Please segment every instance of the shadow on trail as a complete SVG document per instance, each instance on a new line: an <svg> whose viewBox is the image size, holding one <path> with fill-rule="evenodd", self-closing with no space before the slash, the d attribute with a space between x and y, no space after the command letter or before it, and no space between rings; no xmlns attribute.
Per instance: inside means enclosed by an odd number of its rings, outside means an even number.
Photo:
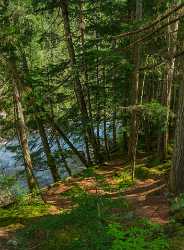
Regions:
<svg viewBox="0 0 184 250"><path fill-rule="evenodd" d="M21 223L24 228L16 230L16 237L18 240L19 244L17 249L21 250L24 249L51 250L55 249L62 250L72 249L79 250L87 249L92 250L97 249L101 250L110 249L112 239L108 233L108 225L112 222L118 221L120 217L121 217L128 212L128 207L126 201L120 197L112 200L102 196L97 196L85 193L84 191L77 192L73 191L72 201L75 203L75 207L69 211L61 211L60 214L54 215L48 215L40 217L28 219L24 217L20 218L20 217L7 218L6 223L13 220L16 223ZM116 210L116 214L112 213L115 208Z"/></svg>

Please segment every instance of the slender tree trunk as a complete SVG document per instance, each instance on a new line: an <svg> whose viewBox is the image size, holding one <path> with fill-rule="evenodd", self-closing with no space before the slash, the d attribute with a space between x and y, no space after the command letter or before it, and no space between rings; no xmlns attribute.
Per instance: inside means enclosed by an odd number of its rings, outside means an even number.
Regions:
<svg viewBox="0 0 184 250"><path fill-rule="evenodd" d="M90 154L90 150L89 141L87 135L86 136L85 134L84 139L86 150L85 149L86 153L87 159L88 161L88 165L92 165L91 155Z"/></svg>
<svg viewBox="0 0 184 250"><path fill-rule="evenodd" d="M117 104L116 91L115 74L115 67L113 64L112 75L113 73L112 80L112 86L113 102L113 106L112 123L112 143L113 149L116 149L117 139L116 121L117 119ZM114 40L112 44L112 49L114 50L116 46L116 42Z"/></svg>
<svg viewBox="0 0 184 250"><path fill-rule="evenodd" d="M82 52L82 68L84 76L84 83L85 91L86 95L85 95L87 100L89 115L91 120L92 126L93 128L93 122L92 124L93 119L92 112L91 100L89 84L88 69L86 61L85 41L85 26L83 12L83 0L79 0L79 8L80 12L79 13L79 24L80 36Z"/></svg>
<svg viewBox="0 0 184 250"><path fill-rule="evenodd" d="M116 119L117 113L116 115L117 110L116 112L116 107L114 107L113 115L112 120L112 141L113 149L116 149L117 141L117 134L116 123Z"/></svg>
<svg viewBox="0 0 184 250"><path fill-rule="evenodd" d="M107 159L110 160L110 155L109 146L107 132L107 127L106 114L104 114L104 142L106 151Z"/></svg>
<svg viewBox="0 0 184 250"><path fill-rule="evenodd" d="M25 164L25 168L26 172L28 185L31 192L37 192L39 191L39 187L33 171L33 167L29 148L28 143L27 134L27 130L25 122L23 110L21 102L20 87L20 82L19 75L17 71L14 58L11 58L9 62L9 69L12 77L13 87L13 94L16 108L17 116L17 124L18 134L20 141L24 160Z"/></svg>
<svg viewBox="0 0 184 250"><path fill-rule="evenodd" d="M60 134L63 139L71 149L76 156L78 156L78 157L83 164L87 167L88 167L88 163L85 158L77 149L73 144L67 137L64 132L56 122L52 121L52 124L51 124L53 128L54 129Z"/></svg>
<svg viewBox="0 0 184 250"><path fill-rule="evenodd" d="M104 99L103 104L104 108L103 113L103 126L104 132L103 130L104 138L105 149L106 151L107 159L110 160L110 156L109 145L108 141L107 128L107 114L106 116L107 111L106 113L107 107L107 99L106 84L106 70L104 66L103 71L104 87Z"/></svg>
<svg viewBox="0 0 184 250"><path fill-rule="evenodd" d="M71 169L69 167L64 155L60 142L58 137L54 131L54 133L56 142L60 155L62 162L63 160L64 166L70 177L72 174Z"/></svg>
<svg viewBox="0 0 184 250"><path fill-rule="evenodd" d="M80 37L82 53L82 70L84 78L83 84L84 82L84 91L86 98L86 102L88 105L89 117L90 117L92 129L94 130L93 125L93 118L92 113L91 98L90 94L89 83L88 70L86 60L85 41L85 26L83 12L83 0L79 0L79 23ZM89 147L89 142L87 134L87 130L85 136L84 134L84 139L86 147L86 153L89 165L93 164L92 163Z"/></svg>
<svg viewBox="0 0 184 250"><path fill-rule="evenodd" d="M169 118L171 101L172 87L174 73L175 65L175 60L174 56L176 52L177 46L177 38L179 21L176 22L168 26L168 34L167 38L168 42L168 53L171 59L167 61L165 68L165 75L163 85L163 89L161 102L163 106L167 107L166 122L165 129L164 133L160 136L159 141L159 145L158 149L159 149L160 160L165 160L167 156L168 147L169 129Z"/></svg>
<svg viewBox="0 0 184 250"><path fill-rule="evenodd" d="M176 127L175 138L175 142L173 158L172 166L170 174L170 189L172 192L177 194L184 193L184 78L181 82L181 84L179 94L179 105L177 121ZM184 71L184 66L183 69Z"/></svg>
<svg viewBox="0 0 184 250"><path fill-rule="evenodd" d="M100 105L99 98L100 100L99 93L99 88L100 84L99 75L99 61L98 52L99 48L98 47L98 42L96 45L97 54L96 59L96 84L97 86L95 98L96 100L96 127L97 141L99 149L100 149L100 126L101 120ZM96 37L97 39L97 35L96 33Z"/></svg>
<svg viewBox="0 0 184 250"><path fill-rule="evenodd" d="M100 153L98 149L98 145L95 136L91 121L89 116L82 86L80 80L79 75L79 71L77 67L75 52L73 44L72 36L71 32L69 19L68 12L68 8L67 1L65 0L61 0L61 7L63 19L66 42L67 47L69 56L70 58L74 76L74 89L78 104L80 109L83 127L84 127L84 131L87 131L88 137L92 146L94 154L95 160L97 163L101 162L101 157Z"/></svg>
<svg viewBox="0 0 184 250"><path fill-rule="evenodd" d="M134 179L134 175L136 162L136 155L138 139L138 118L137 114L136 109L133 109L132 112L130 124L130 129L129 148L129 158L131 166L132 172L132 179ZM133 76L132 95L132 106L136 106L138 103L139 97L138 99L139 87L139 76L140 56L140 46L138 45L135 46L133 57L134 55L134 69ZM141 20L142 18L142 0L136 0L136 20Z"/></svg>
<svg viewBox="0 0 184 250"><path fill-rule="evenodd" d="M48 140L44 126L42 121L36 114L36 120L39 131L43 146L45 155L46 155L47 161L48 166L51 172L54 182L61 180L55 160L52 154Z"/></svg>

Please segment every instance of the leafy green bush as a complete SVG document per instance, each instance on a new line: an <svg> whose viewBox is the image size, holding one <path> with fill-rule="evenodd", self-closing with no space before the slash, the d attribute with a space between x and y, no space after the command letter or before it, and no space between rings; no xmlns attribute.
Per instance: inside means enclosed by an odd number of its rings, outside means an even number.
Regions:
<svg viewBox="0 0 184 250"><path fill-rule="evenodd" d="M166 122L167 108L156 101L153 101L149 103L144 103L142 108L143 112L143 117L147 120L148 120L154 125L155 125L163 130L165 130L166 124Z"/></svg>
<svg viewBox="0 0 184 250"><path fill-rule="evenodd" d="M121 224L113 224L109 225L108 232L109 235L114 238L112 245L111 250L143 250L147 249L152 250L164 250L169 249L168 242L164 235L161 231L160 228L154 225L146 223L146 224L142 225L142 228L139 224L139 226L132 226L127 229L123 229L120 225Z"/></svg>

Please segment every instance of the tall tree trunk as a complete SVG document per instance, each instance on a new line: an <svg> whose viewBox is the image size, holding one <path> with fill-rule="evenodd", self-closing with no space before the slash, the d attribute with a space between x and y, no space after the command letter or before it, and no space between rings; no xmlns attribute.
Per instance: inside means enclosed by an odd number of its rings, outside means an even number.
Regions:
<svg viewBox="0 0 184 250"><path fill-rule="evenodd" d="M11 58L9 62L9 69L11 74L13 86L13 94L16 108L17 116L17 124L18 134L21 145L24 160L25 164L25 168L26 172L28 185L31 192L37 192L39 191L39 187L33 171L33 167L29 148L28 143L27 132L22 105L21 103L20 86L20 80L15 63L15 58Z"/></svg>
<svg viewBox="0 0 184 250"><path fill-rule="evenodd" d="M70 177L72 174L71 169L69 167L67 162L65 158L65 156L62 149L59 139L55 131L54 133L56 142L60 155L62 162L63 160L64 166Z"/></svg>
<svg viewBox="0 0 184 250"><path fill-rule="evenodd" d="M112 87L113 101L113 105L112 122L112 145L113 149L116 149L117 139L116 121L117 119L117 104L116 91L115 74L115 67L113 64L112 75L113 73L112 80ZM112 49L114 50L116 47L116 43L114 40L112 43Z"/></svg>
<svg viewBox="0 0 184 250"><path fill-rule="evenodd" d="M112 143L113 149L116 149L117 143L117 137L116 122L116 118L117 114L116 111L117 113L116 108L115 106L114 109L112 119Z"/></svg>
<svg viewBox="0 0 184 250"><path fill-rule="evenodd" d="M42 121L36 114L36 120L39 131L43 146L45 155L46 155L47 161L48 166L51 172L54 182L61 180L55 160L52 154L48 140L44 126Z"/></svg>
<svg viewBox="0 0 184 250"><path fill-rule="evenodd" d="M79 11L80 9L79 16L79 23L80 37L82 53L82 69L84 76L84 83L85 91L86 101L88 105L89 116L91 120L92 126L93 128L93 122L92 124L93 119L92 112L91 99L89 85L88 69L86 61L85 41L85 26L83 12L83 1L85 0L79 0Z"/></svg>
<svg viewBox="0 0 184 250"><path fill-rule="evenodd" d="M106 151L107 159L110 160L110 156L109 145L108 141L107 128L107 113L106 115L107 111L106 112L107 108L107 97L106 82L106 70L104 66L103 70L103 74L104 86L104 95L103 99L104 97L103 106L104 106L103 109L103 126L104 132L103 130L104 138L105 149Z"/></svg>
<svg viewBox="0 0 184 250"><path fill-rule="evenodd" d="M100 149L100 130L101 116L100 107L101 109L99 99L100 99L99 94L100 93L99 89L100 85L99 72L100 72L99 67L99 58L98 53L99 49L98 42L96 44L97 55L96 56L96 87L97 85L95 98L96 106L95 104L96 108L96 129L97 141L99 149ZM98 37L96 32L96 38Z"/></svg>
<svg viewBox="0 0 184 250"><path fill-rule="evenodd" d="M130 125L130 129L129 146L129 158L131 166L132 172L132 179L134 179L134 175L136 162L136 155L138 139L138 118L136 110L136 105L138 104L138 100L139 100L138 96L139 90L139 77L140 57L140 46L138 45L135 46L133 57L134 55L134 67L132 89L132 99L131 103L133 107L135 106L132 110ZM136 19L137 21L142 19L142 0L136 0Z"/></svg>
<svg viewBox="0 0 184 250"><path fill-rule="evenodd" d="M107 132L107 124L106 117L106 113L104 110L104 122L103 120L104 126L104 140L105 148L108 161L109 159L110 161L110 155L109 146Z"/></svg>
<svg viewBox="0 0 184 250"><path fill-rule="evenodd" d="M175 58L174 56L176 52L177 46L177 37L178 31L179 21L176 22L168 26L168 33L167 37L168 43L168 55L170 56L170 60L167 61L165 68L165 75L163 84L162 97L161 101L162 105L166 107L167 108L166 121L165 130L159 139L159 148L158 146L159 152L160 160L165 160L167 156L168 147L169 129L169 118L171 101L172 87L174 73L175 65ZM173 16L169 18L170 22L170 18L173 18Z"/></svg>
<svg viewBox="0 0 184 250"><path fill-rule="evenodd" d="M88 106L89 115L91 122L92 129L94 129L93 126L93 121L92 110L90 93L89 84L88 70L86 60L85 41L85 26L83 12L83 0L79 0L79 23L80 37L82 53L82 70L84 79L83 84L84 82L84 91L86 98L86 102ZM84 139L86 147L86 153L89 165L93 164L92 163L89 147L89 142L87 134L87 130L84 136Z"/></svg>
<svg viewBox="0 0 184 250"><path fill-rule="evenodd" d="M69 56L70 58L74 76L74 89L78 104L80 109L83 127L84 127L84 131L87 131L88 137L93 149L95 160L97 163L101 162L101 158L94 132L91 121L90 117L89 117L86 103L82 86L80 80L79 75L79 71L77 67L75 52L73 44L72 36L70 26L67 1L65 0L61 0L61 7L63 19L66 42L67 47Z"/></svg>
<svg viewBox="0 0 184 250"><path fill-rule="evenodd" d="M179 100L179 105L177 121L176 127L175 138L175 142L173 158L172 166L170 174L170 187L171 191L177 194L182 193L184 193L184 128L184 82L184 78L181 82L180 90L179 95L180 93Z"/></svg>

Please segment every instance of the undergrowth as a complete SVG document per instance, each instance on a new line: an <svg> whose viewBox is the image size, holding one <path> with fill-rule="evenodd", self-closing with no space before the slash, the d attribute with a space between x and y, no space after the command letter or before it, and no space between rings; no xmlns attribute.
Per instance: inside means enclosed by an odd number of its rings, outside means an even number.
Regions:
<svg viewBox="0 0 184 250"><path fill-rule="evenodd" d="M72 204L70 209L62 209L59 214L50 215L49 206L44 204L39 198L27 196L23 196L19 199L18 203L7 209L0 209L0 213L1 221L0 226L7 226L13 224L20 223L23 225L16 231L16 238L18 245L16 250L29 250L33 249L40 250L127 250L168 250L168 240L160 226L152 224L145 220L137 219L131 207L123 197L122 191L134 184L131 179L130 173L126 171L114 174L112 178L112 184L107 182L103 175L98 174L92 169L85 171L83 176L78 178L82 179L87 178L94 178L97 184L97 189L108 191L105 194L97 191L92 194L89 193L80 186L76 184L72 186L68 191L64 192L59 196L70 200Z"/></svg>
<svg viewBox="0 0 184 250"><path fill-rule="evenodd" d="M39 217L45 215L49 213L48 211L49 205L44 204L42 200L39 199L41 198L36 197L32 197L29 195L22 195L24 196L20 196L16 203L7 208L0 208L0 218L1 218L0 222L0 226L7 226L11 224L18 223L22 223L27 220L32 218Z"/></svg>
<svg viewBox="0 0 184 250"><path fill-rule="evenodd" d="M109 227L108 234L113 237L113 240L111 250L133 250L131 249L140 250L148 249L151 250L164 250L169 249L168 239L167 239L159 225L153 224L145 220L140 220L132 226L126 228L119 224L113 224L109 225Z"/></svg>
<svg viewBox="0 0 184 250"><path fill-rule="evenodd" d="M90 250L142 250L146 249L157 250L168 249L167 240L162 232L161 228L148 223L149 222L143 220L139 221L134 215L126 200L119 194L112 198L110 197L90 195L78 187L74 187L66 193L66 197L71 197L72 201L76 204L70 211L63 211L57 215L50 215L44 216L29 224L22 230L17 233L17 237L19 241L19 250L26 250L34 248L38 250ZM151 248L148 247L151 241Z"/></svg>

